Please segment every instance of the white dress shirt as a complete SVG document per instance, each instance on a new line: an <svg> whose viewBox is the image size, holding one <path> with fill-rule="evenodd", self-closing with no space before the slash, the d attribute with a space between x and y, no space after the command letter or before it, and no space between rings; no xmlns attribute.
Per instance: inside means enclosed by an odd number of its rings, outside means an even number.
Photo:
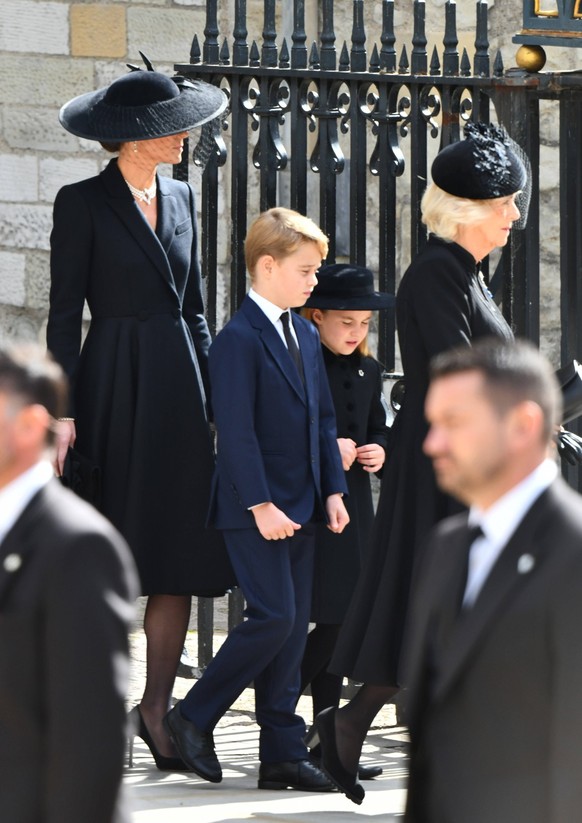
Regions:
<svg viewBox="0 0 582 823"><path fill-rule="evenodd" d="M287 349L287 344L284 336L283 325L280 318L282 313L286 310L290 315L290 311L288 308L284 310L274 304L259 294L251 288L248 293L249 298L254 301L273 324L285 346ZM291 333L299 348L299 342L293 324L291 316L289 325Z"/></svg>
<svg viewBox="0 0 582 823"><path fill-rule="evenodd" d="M54 475L53 467L48 460L42 460L20 475L0 491L0 544L16 522L34 495L49 482Z"/></svg>
<svg viewBox="0 0 582 823"><path fill-rule="evenodd" d="M477 538L470 548L467 581L463 601L463 607L469 607L473 605L496 561L527 512L536 500L551 484L557 476L558 470L554 462L548 459L543 462L523 480L498 500L485 512L476 507L471 507L468 521L470 526L480 525L483 535Z"/></svg>

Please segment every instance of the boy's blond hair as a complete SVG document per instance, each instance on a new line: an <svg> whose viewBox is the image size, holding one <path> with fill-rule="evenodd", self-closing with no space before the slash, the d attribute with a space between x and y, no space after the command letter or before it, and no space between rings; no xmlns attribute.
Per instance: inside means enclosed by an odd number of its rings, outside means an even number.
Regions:
<svg viewBox="0 0 582 823"><path fill-rule="evenodd" d="M328 239L318 226L309 218L295 211L282 207L275 207L261 213L250 226L245 242L245 255L246 265L252 281L255 275L255 271L258 260L265 255L271 255L275 260L280 260L294 253L303 243L314 242L317 246L323 260L326 256L328 251Z"/></svg>

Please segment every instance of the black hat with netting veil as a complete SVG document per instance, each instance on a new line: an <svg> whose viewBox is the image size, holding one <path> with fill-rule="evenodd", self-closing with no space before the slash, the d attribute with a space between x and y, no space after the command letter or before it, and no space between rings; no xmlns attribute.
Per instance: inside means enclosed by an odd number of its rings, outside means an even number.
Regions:
<svg viewBox="0 0 582 823"><path fill-rule="evenodd" d="M431 173L433 182L444 191L456 197L474 200L487 200L518 194L516 201L521 217L513 225L520 229L525 225L531 193L531 167L527 157L519 145L511 139L502 126L492 124L468 122L464 128L465 139L452 143L440 151L432 164Z"/></svg>
<svg viewBox="0 0 582 823"><path fill-rule="evenodd" d="M205 124L222 114L227 106L227 98L224 92L216 86L197 80L190 81L180 76L169 77L157 71L134 70L112 82L110 86L74 98L61 107L59 119L64 128L77 136L106 143L117 143L157 138L180 133Z"/></svg>

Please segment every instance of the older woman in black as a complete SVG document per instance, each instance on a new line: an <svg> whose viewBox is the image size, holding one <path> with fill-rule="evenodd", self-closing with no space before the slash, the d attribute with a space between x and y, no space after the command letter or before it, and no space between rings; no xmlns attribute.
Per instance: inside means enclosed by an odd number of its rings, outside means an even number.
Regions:
<svg viewBox="0 0 582 823"><path fill-rule="evenodd" d="M178 164L190 128L209 122L223 111L227 101L222 91L206 83L191 83L153 71L132 71L105 88L73 99L60 110L60 122L72 134L100 142L106 149L119 153L99 176L62 188L56 197L51 245L51 289L47 340L49 349L64 368L72 384L72 406L59 425L57 471L61 474L68 447L73 446L100 469L101 480L100 508L127 538L137 561L143 594L149 594L144 623L147 640L147 679L144 695L133 719L161 769L184 769L160 723L168 708L189 618L192 594L216 593L234 582L224 548L204 530L214 459L207 416L206 365L210 336L205 320L198 260L194 192L189 185L157 174L158 164ZM88 333L81 349L82 314L85 300L92 316Z"/></svg>
<svg viewBox="0 0 582 823"><path fill-rule="evenodd" d="M397 326L406 387L405 396L390 436L369 560L363 570L342 628L330 669L365 683L346 707L320 713L313 726L312 740L320 739L322 746L322 767L330 779L356 803L361 803L365 792L355 779L362 743L376 713L399 688L398 667L413 568L420 545L432 525L457 509L458 504L438 490L430 462L421 450L427 427L423 413L430 359L439 352L489 335L511 340L513 334L488 291L481 272L481 262L494 248L506 245L512 225L521 217L516 198L528 187L528 174L518 149L501 128L479 124L466 126L465 139L442 150L432 165L432 179L422 202L423 220L431 233L427 243L403 276L396 297Z"/></svg>

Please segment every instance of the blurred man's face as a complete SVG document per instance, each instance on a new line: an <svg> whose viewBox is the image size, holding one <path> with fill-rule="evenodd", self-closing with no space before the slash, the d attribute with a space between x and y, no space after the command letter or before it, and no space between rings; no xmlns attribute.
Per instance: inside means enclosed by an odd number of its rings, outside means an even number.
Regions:
<svg viewBox="0 0 582 823"><path fill-rule="evenodd" d="M17 415L17 409L13 399L9 398L6 394L0 392L0 487L2 484L2 477L6 476L11 474L12 467L16 458L16 444L15 431Z"/></svg>
<svg viewBox="0 0 582 823"><path fill-rule="evenodd" d="M425 411L430 427L423 447L425 452L432 460L438 484L443 490L467 504L481 503L503 485L511 460L512 410L501 416L493 407L486 395L481 374L476 371L469 371L436 379L430 386L426 400Z"/></svg>

